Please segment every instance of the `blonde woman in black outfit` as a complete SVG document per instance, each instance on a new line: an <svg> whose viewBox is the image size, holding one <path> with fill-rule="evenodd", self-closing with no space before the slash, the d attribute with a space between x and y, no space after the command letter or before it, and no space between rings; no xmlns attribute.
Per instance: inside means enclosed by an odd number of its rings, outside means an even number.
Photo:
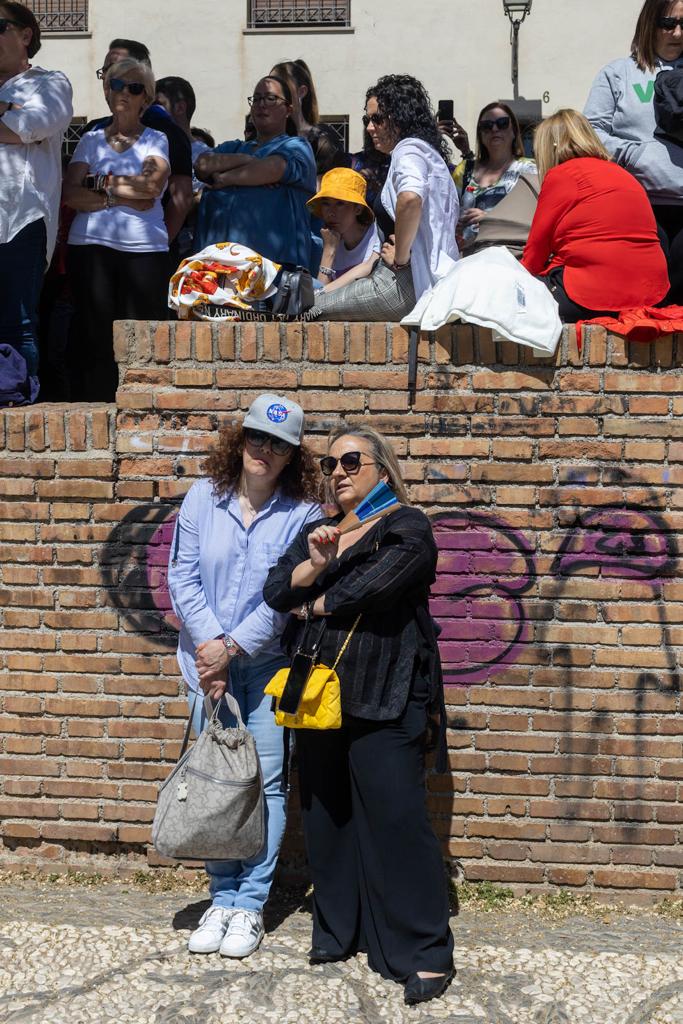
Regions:
<svg viewBox="0 0 683 1024"><path fill-rule="evenodd" d="M305 840L314 884L314 917L311 962L331 962L366 950L370 967L384 977L405 983L405 1002L414 1004L442 994L453 974L453 939L449 928L447 889L439 845L427 817L424 778L424 752L431 719L439 715L443 724L443 695L438 651L428 608L429 588L435 577L437 551L427 516L410 507L396 458L387 441L370 427L341 427L332 433L321 466L341 515L305 528L267 577L264 600L275 610L295 612L282 640L291 655L303 631L303 605L309 603L321 638L318 660L331 666L358 614L362 616L340 663L343 721L341 730L296 732ZM395 512L341 537L335 525L383 479L392 487L402 504Z"/></svg>

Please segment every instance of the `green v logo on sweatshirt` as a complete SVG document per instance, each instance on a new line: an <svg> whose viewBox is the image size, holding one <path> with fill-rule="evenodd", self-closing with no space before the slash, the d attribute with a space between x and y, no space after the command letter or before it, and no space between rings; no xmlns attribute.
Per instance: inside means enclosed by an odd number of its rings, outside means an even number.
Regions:
<svg viewBox="0 0 683 1024"><path fill-rule="evenodd" d="M634 83L633 88L640 101L643 103L648 103L652 102L654 93L654 80L650 80L644 89L640 83Z"/></svg>

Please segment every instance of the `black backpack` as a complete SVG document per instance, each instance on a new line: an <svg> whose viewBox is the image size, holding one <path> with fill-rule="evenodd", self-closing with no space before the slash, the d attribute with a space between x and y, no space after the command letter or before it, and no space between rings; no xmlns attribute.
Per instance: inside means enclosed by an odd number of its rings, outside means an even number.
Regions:
<svg viewBox="0 0 683 1024"><path fill-rule="evenodd" d="M35 402L38 394L38 378L29 376L25 359L15 348L7 343L0 343L0 408L19 406Z"/></svg>
<svg viewBox="0 0 683 1024"><path fill-rule="evenodd" d="M654 133L658 136L664 136L683 146L683 69L674 69L660 72L655 79L654 94L654 110L657 127Z"/></svg>

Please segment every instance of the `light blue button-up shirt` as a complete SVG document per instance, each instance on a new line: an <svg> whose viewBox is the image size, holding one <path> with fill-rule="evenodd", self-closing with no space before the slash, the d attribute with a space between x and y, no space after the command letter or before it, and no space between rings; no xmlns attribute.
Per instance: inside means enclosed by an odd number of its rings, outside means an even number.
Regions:
<svg viewBox="0 0 683 1024"><path fill-rule="evenodd" d="M280 653L280 638L287 616L274 611L263 602L262 591L268 572L306 524L323 517L324 513L317 503L295 501L276 492L259 512L248 528L244 527L238 497L233 493L224 497L217 497L212 480L203 479L194 483L185 497L178 516L170 556L168 581L174 610L182 624L177 653L180 669L190 689L199 689L195 661L197 644L228 633L249 656Z"/></svg>

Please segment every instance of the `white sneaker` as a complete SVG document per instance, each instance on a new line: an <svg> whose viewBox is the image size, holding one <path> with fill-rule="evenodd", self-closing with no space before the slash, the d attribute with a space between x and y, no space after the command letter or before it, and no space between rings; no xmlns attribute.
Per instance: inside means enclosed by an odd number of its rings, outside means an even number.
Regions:
<svg viewBox="0 0 683 1024"><path fill-rule="evenodd" d="M256 950L264 936L263 917L261 912L235 908L232 912L225 936L220 946L220 955L225 957L244 958Z"/></svg>
<svg viewBox="0 0 683 1024"><path fill-rule="evenodd" d="M211 906L202 916L197 927L190 936L188 943L188 950L192 953L209 953L217 951L220 947L227 930L230 918L235 911L231 908L225 908L217 906Z"/></svg>

